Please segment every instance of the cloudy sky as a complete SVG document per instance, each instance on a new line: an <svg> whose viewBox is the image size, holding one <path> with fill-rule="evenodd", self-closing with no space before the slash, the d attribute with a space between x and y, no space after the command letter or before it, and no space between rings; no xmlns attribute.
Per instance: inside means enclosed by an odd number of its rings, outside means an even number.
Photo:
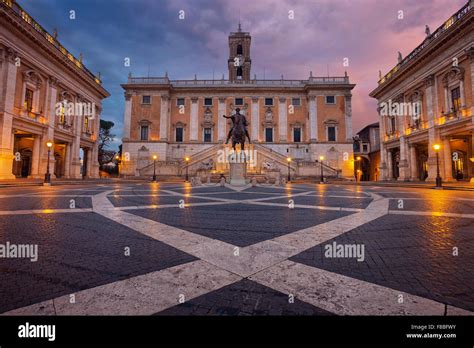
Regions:
<svg viewBox="0 0 474 348"><path fill-rule="evenodd" d="M283 74L285 79L307 79L311 70L314 76L336 76L342 76L346 69L352 82L358 84L353 92L353 122L355 131L376 120L375 101L367 95L377 84L379 69L385 74L397 63L397 50L405 56L425 38L425 23L433 31L465 4L466 0L209 0L20 0L20 4L48 31L58 30L61 43L77 57L83 52L85 65L94 73L101 72L104 87L112 94L103 104L102 118L115 121L116 144L120 144L123 122L124 97L120 84L126 82L129 71L135 76L163 76L167 70L170 79L192 79L196 73L199 79L221 78L224 73L227 79L227 37L230 31L236 31L240 15L243 30L252 33L252 76L257 73L257 78L278 79ZM125 67L123 60L130 57L131 67ZM349 58L349 67L342 66L345 57ZM75 10L75 19L70 19L70 10ZM178 19L181 9L185 15L185 19ZM289 11L293 11L294 19L289 19Z"/></svg>

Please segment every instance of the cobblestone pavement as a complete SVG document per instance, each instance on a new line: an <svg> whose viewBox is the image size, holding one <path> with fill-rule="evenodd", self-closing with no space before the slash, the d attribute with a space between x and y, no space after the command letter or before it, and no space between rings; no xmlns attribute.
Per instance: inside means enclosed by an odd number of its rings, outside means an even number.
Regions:
<svg viewBox="0 0 474 348"><path fill-rule="evenodd" d="M285 187L266 186L239 188L206 185L195 187L179 183L105 184L1 189L0 195L0 313L41 315L45 314L204 315L402 315L470 315L474 312L474 192L432 190L426 189L290 184ZM21 250L24 254L15 256L12 251Z"/></svg>

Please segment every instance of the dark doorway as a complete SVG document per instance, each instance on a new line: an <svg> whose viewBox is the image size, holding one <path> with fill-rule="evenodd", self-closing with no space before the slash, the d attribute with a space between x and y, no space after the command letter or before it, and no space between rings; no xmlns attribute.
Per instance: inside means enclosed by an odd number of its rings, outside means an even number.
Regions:
<svg viewBox="0 0 474 348"><path fill-rule="evenodd" d="M29 176L31 169L31 156L32 154L30 150L25 150L27 151L23 151L21 157L22 158L21 163L21 176L22 178L26 178Z"/></svg>

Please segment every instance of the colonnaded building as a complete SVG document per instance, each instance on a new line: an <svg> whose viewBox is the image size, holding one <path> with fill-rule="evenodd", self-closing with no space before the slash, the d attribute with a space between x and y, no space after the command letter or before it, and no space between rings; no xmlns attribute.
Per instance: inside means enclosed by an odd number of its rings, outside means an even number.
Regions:
<svg viewBox="0 0 474 348"><path fill-rule="evenodd" d="M426 39L403 59L399 56L399 63L386 75L379 80L378 86L370 95L378 100L381 119L380 123L381 151L380 180L421 180L434 181L437 175L436 151L439 151L440 175L444 181L464 180L474 179L474 1L471 0L433 32L426 26ZM439 145L439 150L435 150L434 145Z"/></svg>
<svg viewBox="0 0 474 348"><path fill-rule="evenodd" d="M221 117L232 115L238 107L246 117L249 124L248 128L251 139L250 156L254 155L248 163L248 173L265 176L278 172L287 173L287 160L291 157L290 168L292 177L320 176L319 158L324 155L323 165L325 175L353 178L353 166L351 92L355 85L350 83L348 76L336 77L315 77L311 74L307 80L262 80L251 74L251 35L247 32L243 32L239 24L238 31L229 34L228 79L206 80L171 80L167 77L129 77L127 83L122 85L125 91L125 104L124 127L121 174L125 176L145 176L153 174L153 156L157 156L156 175L182 175L185 165L184 158L189 157L189 174L207 170L217 174L228 172L227 155L231 145L224 145L232 121Z"/></svg>
<svg viewBox="0 0 474 348"><path fill-rule="evenodd" d="M93 75L82 63L82 58L77 59L61 45L57 39L57 33L50 34L13 0L0 0L0 179L12 179L20 177L42 178L46 174L48 149L47 142L52 142L50 161L50 171L53 178L66 177L66 178L99 177L97 139L99 131L99 117L101 110L101 100L110 95L101 85L100 78ZM84 159L79 157L82 148ZM58 103L63 103L63 107L58 108Z"/></svg>

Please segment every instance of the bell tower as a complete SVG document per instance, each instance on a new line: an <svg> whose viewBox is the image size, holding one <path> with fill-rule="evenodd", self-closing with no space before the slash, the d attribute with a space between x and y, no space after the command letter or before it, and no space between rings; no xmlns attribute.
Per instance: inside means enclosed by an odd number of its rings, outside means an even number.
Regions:
<svg viewBox="0 0 474 348"><path fill-rule="evenodd" d="M250 55L251 37L249 32L242 32L240 21L238 27L238 32L231 32L229 36L229 57L228 62L229 76L229 80L233 82L238 81L250 81L250 76L251 62Z"/></svg>

